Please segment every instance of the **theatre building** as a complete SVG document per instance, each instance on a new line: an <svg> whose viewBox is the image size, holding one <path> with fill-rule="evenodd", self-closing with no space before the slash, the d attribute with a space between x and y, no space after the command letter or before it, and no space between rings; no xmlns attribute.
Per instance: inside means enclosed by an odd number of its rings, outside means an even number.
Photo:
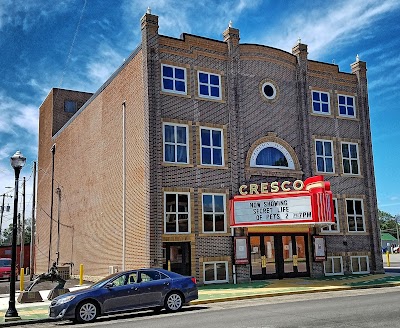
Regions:
<svg viewBox="0 0 400 328"><path fill-rule="evenodd" d="M307 45L298 40L290 52L263 45L240 43L239 30L229 25L220 41L187 34L174 38L158 34L158 16L147 12L141 19L142 42L95 94L53 88L40 107L37 209L36 272L45 272L54 260L61 264L74 262L72 274L79 274L79 265L83 264L85 278L102 277L114 271L142 267L163 267L183 274L195 276L200 284L249 281L259 279L326 276L383 272L377 221L377 208L369 117L366 63L356 58L348 73L340 72L338 65L314 61L308 58Z"/></svg>

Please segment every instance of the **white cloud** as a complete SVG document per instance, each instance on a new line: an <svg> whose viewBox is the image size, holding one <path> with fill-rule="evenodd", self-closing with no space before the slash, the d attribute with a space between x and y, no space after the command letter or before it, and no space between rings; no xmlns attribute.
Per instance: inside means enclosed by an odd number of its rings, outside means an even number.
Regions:
<svg viewBox="0 0 400 328"><path fill-rule="evenodd" d="M366 28L382 16L399 7L400 2L393 0L385 0L378 2L374 0L355 0L353 1L340 1L331 2L331 6L323 6L321 10L316 10L300 12L296 11L292 15L282 22L282 28L283 33L268 35L266 40L275 47L287 50L291 49L298 37L301 37L302 42L308 45L308 49L312 57L316 58L323 53L329 51L330 47L336 42L336 46L341 43L348 42L356 38L363 37L367 37Z"/></svg>
<svg viewBox="0 0 400 328"><path fill-rule="evenodd" d="M105 82L122 63L124 59L122 55L115 51L112 47L105 43L101 44L97 53L93 58L94 59L87 64L87 68L90 80L91 80L98 85L100 85Z"/></svg>
<svg viewBox="0 0 400 328"><path fill-rule="evenodd" d="M26 105L19 102L7 96L0 89L0 111L2 114L2 119L0 122L0 132L12 134L17 135L21 135L22 131L26 132L30 135L29 138L36 137L38 134L38 110L35 106L31 105Z"/></svg>

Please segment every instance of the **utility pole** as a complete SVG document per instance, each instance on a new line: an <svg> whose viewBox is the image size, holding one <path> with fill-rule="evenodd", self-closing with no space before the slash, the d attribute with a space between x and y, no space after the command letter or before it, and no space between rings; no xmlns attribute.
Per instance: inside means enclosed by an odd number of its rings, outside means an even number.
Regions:
<svg viewBox="0 0 400 328"><path fill-rule="evenodd" d="M398 215L396 215L395 218L396 225L397 239L397 245L399 248L400 244L399 232L398 219Z"/></svg>
<svg viewBox="0 0 400 328"><path fill-rule="evenodd" d="M21 235L20 240L20 269L23 268L24 268L24 258L25 232L25 191L26 179L27 178L23 177L22 195L23 199L22 218L21 230L20 235Z"/></svg>
<svg viewBox="0 0 400 328"><path fill-rule="evenodd" d="M0 245L2 242L2 230L3 218L5 202L5 197L9 197L12 198L12 196L8 195L7 196L4 192L2 195L3 199L2 200L2 204L0 214Z"/></svg>
<svg viewBox="0 0 400 328"><path fill-rule="evenodd" d="M35 205L36 197L35 199L36 193L36 163L34 160L33 165L33 192L32 209L31 228L31 232L30 253L30 268L29 272L30 276L30 280L33 280L34 266L34 254L35 234Z"/></svg>

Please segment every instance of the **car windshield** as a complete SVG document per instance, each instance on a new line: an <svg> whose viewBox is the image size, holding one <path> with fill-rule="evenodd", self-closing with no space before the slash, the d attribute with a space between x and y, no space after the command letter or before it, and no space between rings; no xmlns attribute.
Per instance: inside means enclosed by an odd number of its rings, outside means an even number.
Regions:
<svg viewBox="0 0 400 328"><path fill-rule="evenodd" d="M97 288L102 286L105 282L114 277L118 275L120 273L115 273L113 274L112 274L102 279L90 286L90 288Z"/></svg>
<svg viewBox="0 0 400 328"><path fill-rule="evenodd" d="M11 260L9 259L0 259L0 267L11 267Z"/></svg>

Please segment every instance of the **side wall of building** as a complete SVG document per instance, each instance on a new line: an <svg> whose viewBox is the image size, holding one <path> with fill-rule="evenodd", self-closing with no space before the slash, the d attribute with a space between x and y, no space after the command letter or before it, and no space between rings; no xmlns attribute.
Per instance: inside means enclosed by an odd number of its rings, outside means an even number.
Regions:
<svg viewBox="0 0 400 328"><path fill-rule="evenodd" d="M39 227L36 239L36 252L37 272L47 271L49 245L49 235L52 235L50 254L51 262L57 259L58 229L58 222L60 222L59 247L59 263L74 262L74 274L79 274L79 265L83 263L85 272L92 276L103 276L109 273L109 267L140 267L149 265L148 210L147 192L149 183L144 173L148 156L147 138L147 119L143 107L143 87L142 58L140 50L128 63L124 64L117 75L97 94L52 138L48 131L51 121L63 108L64 99L70 99L68 92L59 92L57 102L52 103L50 97L42 105L40 123L40 140L45 140L46 146L40 145L39 162L38 206L37 218ZM52 158L49 149L55 143L54 167L53 224L50 232L51 192L51 168ZM125 166L122 158L125 153Z"/></svg>

